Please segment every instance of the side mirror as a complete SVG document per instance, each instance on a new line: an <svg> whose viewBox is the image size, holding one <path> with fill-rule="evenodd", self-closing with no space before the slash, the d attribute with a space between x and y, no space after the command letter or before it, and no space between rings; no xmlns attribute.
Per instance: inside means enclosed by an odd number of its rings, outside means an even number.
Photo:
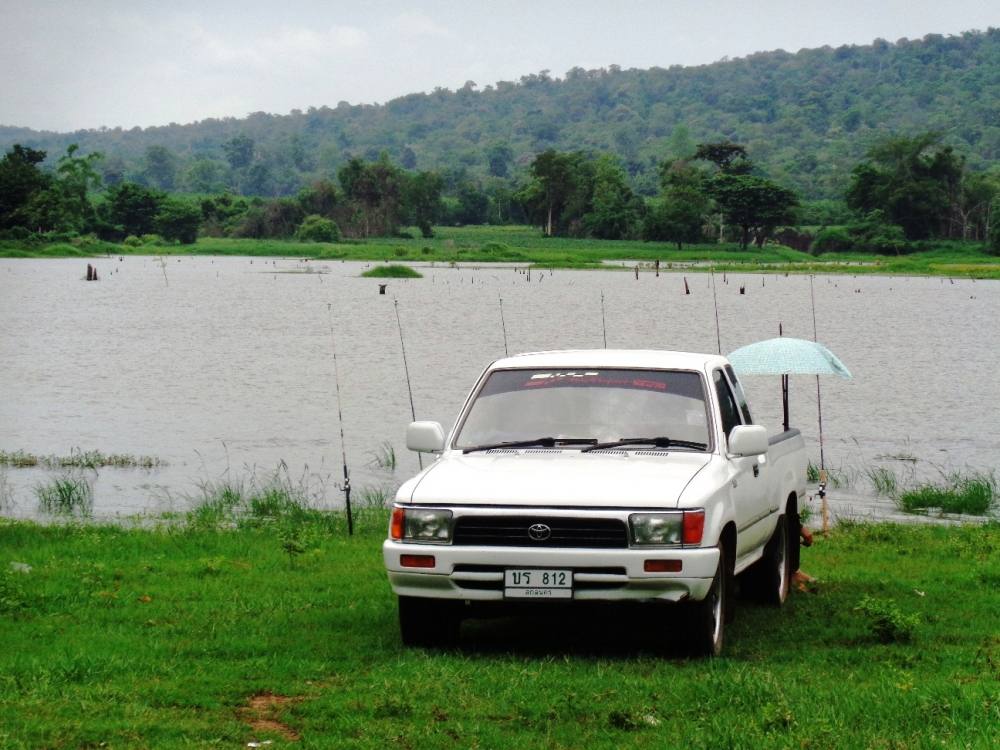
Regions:
<svg viewBox="0 0 1000 750"><path fill-rule="evenodd" d="M410 424L406 432L406 444L408 449L419 452L439 452L443 450L445 442L445 434L440 423L432 421L418 421Z"/></svg>
<svg viewBox="0 0 1000 750"><path fill-rule="evenodd" d="M767 431L764 426L756 425L739 425L733 428L729 436L729 453L744 457L762 455L767 453L769 446Z"/></svg>

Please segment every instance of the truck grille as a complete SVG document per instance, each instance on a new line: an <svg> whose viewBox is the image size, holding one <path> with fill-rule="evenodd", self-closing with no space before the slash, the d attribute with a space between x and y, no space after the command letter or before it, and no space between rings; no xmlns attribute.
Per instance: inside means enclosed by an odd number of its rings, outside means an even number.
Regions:
<svg viewBox="0 0 1000 750"><path fill-rule="evenodd" d="M600 548L624 548L628 546L627 529L622 520L597 518L593 519L556 517L522 516L466 516L456 519L453 535L453 545ZM547 527L550 535L542 539L532 537L529 533L529 528L540 525Z"/></svg>

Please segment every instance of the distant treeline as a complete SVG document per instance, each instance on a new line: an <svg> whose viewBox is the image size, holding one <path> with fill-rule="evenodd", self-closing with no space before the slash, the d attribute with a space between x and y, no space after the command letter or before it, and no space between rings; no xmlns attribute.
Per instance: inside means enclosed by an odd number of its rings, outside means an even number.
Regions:
<svg viewBox="0 0 1000 750"><path fill-rule="evenodd" d="M838 199L850 187L852 169L872 145L894 133L942 132L944 142L964 154L972 171L988 171L1000 158L1000 29L952 36L928 35L920 40L876 41L869 45L760 53L704 66L640 70L574 68L558 79L545 71L482 87L471 81L455 91L442 89L400 97L383 105L338 105L276 115L259 112L243 117L142 129L105 128L61 134L0 126L0 151L17 143L49 154L53 163L74 142L82 153L101 152L106 157L97 167L104 185L131 182L168 192L290 197L319 180L330 179L351 161L376 162L382 153L406 171L432 171L441 176L446 196L468 189L492 195L525 180L537 155L548 150L615 155L635 194L653 198L661 189L661 161L689 157L697 143L729 141L743 144L770 179L795 191L803 200Z"/></svg>
<svg viewBox="0 0 1000 750"><path fill-rule="evenodd" d="M102 181L99 154L82 155L71 145L51 172L42 168L46 153L16 143L0 161L0 239L34 243L88 234L106 240L136 244L154 233L169 241L192 243L199 237L288 238L325 242L401 234L402 227L413 226L426 238L437 224L534 223L547 235L692 243L726 240L759 245L772 238L802 250L899 254L921 249L920 241L947 239L990 241L993 251L1000 253L1000 173L972 173L961 156L935 133L891 137L870 149L865 160L854 166L844 200L802 203L795 191L770 179L750 157L745 146L727 141L699 144L681 158L664 158L658 166L659 194L649 199L632 189L626 169L614 155L546 150L534 157L523 180L486 192L466 183L447 196L445 179L436 172L407 170L383 154L375 161L351 160L337 171L335 180L321 177L292 197L264 199L225 192L197 197L174 194L133 181Z"/></svg>

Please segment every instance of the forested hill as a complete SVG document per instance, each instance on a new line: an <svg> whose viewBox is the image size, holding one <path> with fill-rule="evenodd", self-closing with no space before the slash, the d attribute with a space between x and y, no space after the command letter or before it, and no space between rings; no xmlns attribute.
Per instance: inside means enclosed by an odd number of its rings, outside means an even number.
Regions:
<svg viewBox="0 0 1000 750"><path fill-rule="evenodd" d="M658 186L656 167L664 158L690 154L695 143L727 139L744 144L756 164L772 177L810 198L841 196L851 169L879 136L936 130L968 157L969 167L983 170L1000 159L1000 28L954 36L929 35L920 40L786 52L779 50L697 67L639 70L574 68L558 79L544 72L479 88L472 82L455 92L443 89L401 97L382 105L339 105L277 115L256 112L243 119L211 119L192 124L146 128L89 130L60 134L0 126L0 148L18 143L48 151L51 164L71 142L106 155L100 167L109 183L128 178L167 189L209 192L229 187L248 194L289 195L318 176L330 176L351 157L375 158L382 151L407 168L442 172L447 184L517 177L542 149L607 151L618 154L641 193L654 193Z"/></svg>

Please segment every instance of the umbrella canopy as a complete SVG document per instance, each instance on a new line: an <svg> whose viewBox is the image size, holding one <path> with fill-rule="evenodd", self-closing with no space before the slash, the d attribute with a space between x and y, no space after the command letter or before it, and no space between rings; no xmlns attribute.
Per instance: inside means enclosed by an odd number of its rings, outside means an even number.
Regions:
<svg viewBox="0 0 1000 750"><path fill-rule="evenodd" d="M790 374L832 374L849 380L852 376L847 367L826 347L816 342L794 338L782 337L754 343L740 348L729 354L728 358L736 371L741 375Z"/></svg>

